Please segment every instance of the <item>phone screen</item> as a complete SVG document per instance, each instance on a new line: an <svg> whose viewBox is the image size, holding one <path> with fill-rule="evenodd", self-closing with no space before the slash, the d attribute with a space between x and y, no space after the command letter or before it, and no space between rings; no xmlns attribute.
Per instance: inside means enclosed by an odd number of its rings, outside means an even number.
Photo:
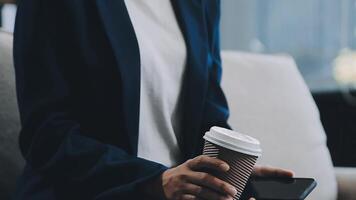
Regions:
<svg viewBox="0 0 356 200"><path fill-rule="evenodd" d="M314 179L306 178L252 178L248 186L250 191L249 193L258 200L301 200L306 198L316 186L317 184Z"/></svg>

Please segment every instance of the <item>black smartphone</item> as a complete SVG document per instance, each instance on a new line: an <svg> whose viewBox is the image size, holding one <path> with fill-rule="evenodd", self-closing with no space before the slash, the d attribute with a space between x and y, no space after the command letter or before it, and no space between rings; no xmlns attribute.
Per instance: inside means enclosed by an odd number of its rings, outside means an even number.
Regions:
<svg viewBox="0 0 356 200"><path fill-rule="evenodd" d="M259 178L253 178L249 180L248 188L250 195L258 200L302 200L306 198L310 194L317 184L315 180L310 178L267 178L261 177Z"/></svg>

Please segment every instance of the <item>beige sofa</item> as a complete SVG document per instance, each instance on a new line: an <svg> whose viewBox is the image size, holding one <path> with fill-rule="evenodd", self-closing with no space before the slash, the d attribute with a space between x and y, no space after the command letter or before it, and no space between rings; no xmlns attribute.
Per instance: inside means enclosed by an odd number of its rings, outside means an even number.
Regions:
<svg viewBox="0 0 356 200"><path fill-rule="evenodd" d="M20 128L20 125L16 99L14 79L14 71L12 61L12 36L6 33L0 32L0 199L5 200L10 199L10 195L13 191L16 182L16 178L20 173L24 163L19 151L17 139Z"/></svg>
<svg viewBox="0 0 356 200"><path fill-rule="evenodd" d="M326 136L319 118L319 112L311 95L292 58L288 56L277 56L252 54L237 52L223 52L222 57L224 71L222 85L228 99L231 113L230 122L234 129L253 136L261 141L264 152L259 163L292 169L298 177L311 177L317 180L318 186L307 199L314 200L336 200L338 191L339 199L347 200L356 199L356 169L350 168L334 168L331 161L330 154L326 146Z"/></svg>
<svg viewBox="0 0 356 200"><path fill-rule="evenodd" d="M329 153L325 145L325 135L321 126L317 110L308 90L303 81L291 57L258 55L233 52L223 52L224 72L223 85L229 101L232 113L230 123L239 131L255 136L261 140L263 147L264 153L259 162L265 164L275 165L293 169L298 176L315 177L320 185L308 199L319 200L335 200L337 191L336 184L339 183L339 199L347 200L356 199L356 169L349 169L333 168L331 162ZM19 174L24 163L18 150L17 139L20 126L16 102L13 66L12 61L12 35L0 31L0 199L8 199L9 195L13 190L16 178Z"/></svg>

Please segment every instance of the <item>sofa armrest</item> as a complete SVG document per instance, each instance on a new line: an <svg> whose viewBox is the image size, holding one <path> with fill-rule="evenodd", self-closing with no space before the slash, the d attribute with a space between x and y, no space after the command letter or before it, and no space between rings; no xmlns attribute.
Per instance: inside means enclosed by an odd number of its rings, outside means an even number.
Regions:
<svg viewBox="0 0 356 200"><path fill-rule="evenodd" d="M356 168L349 168L339 167L335 167L335 172L338 184L338 200L355 200L356 198Z"/></svg>

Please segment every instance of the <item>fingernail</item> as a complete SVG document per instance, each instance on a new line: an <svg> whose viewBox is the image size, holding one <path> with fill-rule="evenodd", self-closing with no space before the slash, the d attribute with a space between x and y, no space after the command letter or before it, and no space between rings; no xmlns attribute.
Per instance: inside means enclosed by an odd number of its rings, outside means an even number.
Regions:
<svg viewBox="0 0 356 200"><path fill-rule="evenodd" d="M229 165L225 164L221 164L220 167L222 170L227 171L230 169Z"/></svg>
<svg viewBox="0 0 356 200"><path fill-rule="evenodd" d="M234 197L237 193L237 192L236 188L232 186L228 186L228 191L231 195L232 193Z"/></svg>

